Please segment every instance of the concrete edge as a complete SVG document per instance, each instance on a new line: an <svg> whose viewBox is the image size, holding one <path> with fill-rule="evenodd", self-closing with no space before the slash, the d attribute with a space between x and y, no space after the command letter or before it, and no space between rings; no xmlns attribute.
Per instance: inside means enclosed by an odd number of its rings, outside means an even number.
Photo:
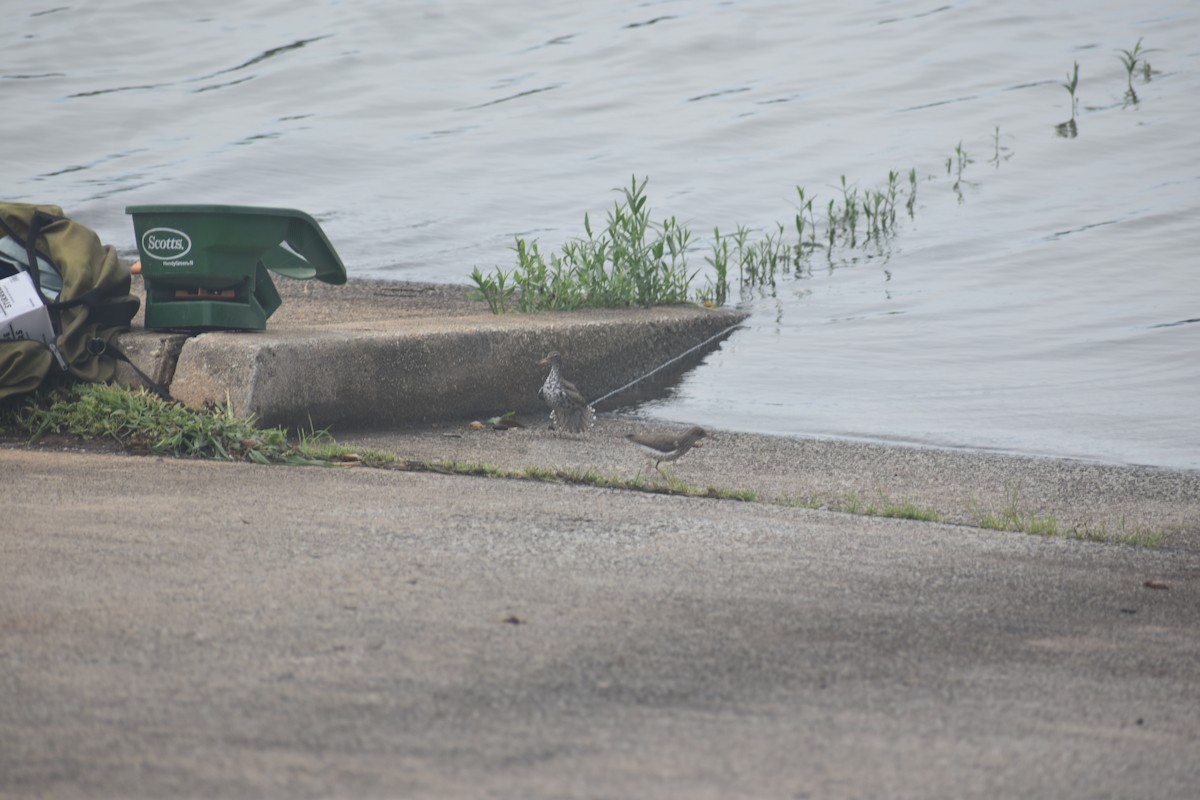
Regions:
<svg viewBox="0 0 1200 800"><path fill-rule="evenodd" d="M173 378L179 356L188 338L188 334L177 334L140 330L119 334L116 338L116 344L127 357L150 379L162 385L169 385ZM149 387L135 369L125 362L118 362L114 378L115 383L131 388Z"/></svg>
<svg viewBox="0 0 1200 800"><path fill-rule="evenodd" d="M721 341L747 317L740 312L689 307L667 307L589 314L508 315L505 319L480 318L445 324L313 328L251 333L229 331L187 335L139 331L123 334L117 342L152 379L169 384L172 396L188 405L229 404L236 413L254 414L262 425L362 428L533 410L542 406L536 395L546 371L535 363L552 348L564 353L564 371L590 400L598 398L709 341ZM144 383L124 364L116 379L127 387Z"/></svg>

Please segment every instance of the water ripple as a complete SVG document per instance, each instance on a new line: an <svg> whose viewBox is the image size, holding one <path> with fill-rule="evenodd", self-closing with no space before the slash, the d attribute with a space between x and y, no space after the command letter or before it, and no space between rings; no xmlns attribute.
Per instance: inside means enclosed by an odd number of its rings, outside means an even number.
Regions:
<svg viewBox="0 0 1200 800"><path fill-rule="evenodd" d="M469 111L496 105L532 95L550 91L560 88L562 84L555 84L531 89L490 101L457 109L460 111Z"/></svg>
<svg viewBox="0 0 1200 800"><path fill-rule="evenodd" d="M668 15L657 17L641 22L631 23L626 25L625 28L631 29L650 26L662 21L672 20L677 18L676 16Z"/></svg>
<svg viewBox="0 0 1200 800"><path fill-rule="evenodd" d="M200 76L177 81L131 85L94 90L69 94L69 98L90 97L121 92L154 90L172 86L209 80L217 76L239 71L284 53L301 48L310 43L330 37L330 34L295 41L289 44L269 49L252 58L232 67L213 72ZM245 78L232 82L203 87L195 91L201 92L243 83L251 78Z"/></svg>

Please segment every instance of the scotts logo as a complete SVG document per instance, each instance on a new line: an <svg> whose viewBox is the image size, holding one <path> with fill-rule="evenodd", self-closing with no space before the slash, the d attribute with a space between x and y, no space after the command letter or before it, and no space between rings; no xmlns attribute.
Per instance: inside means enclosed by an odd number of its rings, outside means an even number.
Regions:
<svg viewBox="0 0 1200 800"><path fill-rule="evenodd" d="M192 244L190 238L186 233L173 229L160 227L147 230L142 237L142 249L145 254L159 260L179 259L190 251Z"/></svg>

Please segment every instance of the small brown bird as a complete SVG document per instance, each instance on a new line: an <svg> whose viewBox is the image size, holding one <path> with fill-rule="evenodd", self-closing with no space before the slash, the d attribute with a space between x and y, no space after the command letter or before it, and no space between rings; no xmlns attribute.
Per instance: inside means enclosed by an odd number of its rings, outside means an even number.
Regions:
<svg viewBox="0 0 1200 800"><path fill-rule="evenodd" d="M627 434L625 438L644 452L655 461L656 470L661 473L660 465L663 461L674 462L694 447L699 440L709 436L703 428L694 425L681 434L666 433Z"/></svg>
<svg viewBox="0 0 1200 800"><path fill-rule="evenodd" d="M595 412L574 384L562 377L561 370L561 355L555 350L536 363L550 366L550 371L538 394L550 409L551 428L572 433L584 433L593 425Z"/></svg>

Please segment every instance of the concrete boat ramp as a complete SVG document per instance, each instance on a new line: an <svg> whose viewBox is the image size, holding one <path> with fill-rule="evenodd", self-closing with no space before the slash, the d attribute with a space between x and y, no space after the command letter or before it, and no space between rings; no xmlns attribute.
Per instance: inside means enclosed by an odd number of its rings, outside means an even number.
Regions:
<svg viewBox="0 0 1200 800"><path fill-rule="evenodd" d="M118 343L146 374L169 386L172 396L190 405L229 404L236 413L253 413L263 426L376 427L540 409L536 394L546 373L536 362L553 348L564 354L564 371L593 402L671 361L676 374L697 362L682 357L715 346L747 316L741 312L688 306L494 315L484 303L467 299L467 287L357 280L341 286L279 278L277 284L284 301L261 332L220 331L188 334L144 330L140 317ZM124 364L117 379L128 386L142 381Z"/></svg>

